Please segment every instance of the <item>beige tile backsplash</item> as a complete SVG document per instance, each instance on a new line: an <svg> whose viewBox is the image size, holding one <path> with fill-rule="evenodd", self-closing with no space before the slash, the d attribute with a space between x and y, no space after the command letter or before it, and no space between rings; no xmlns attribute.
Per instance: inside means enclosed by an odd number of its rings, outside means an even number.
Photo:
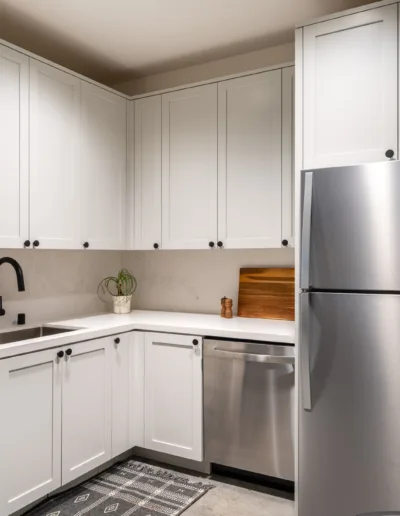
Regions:
<svg viewBox="0 0 400 516"><path fill-rule="evenodd" d="M26 313L27 324L54 320L105 311L109 309L97 298L97 286L101 279L108 275L116 274L121 266L122 253L118 251L61 251L39 250L14 250L0 249L0 257L7 256L15 258L20 264L24 272L26 291L18 293L15 272L9 264L0 265L0 294L3 298L3 305L6 311L6 315L0 318L0 328L7 327L15 321L17 313L21 312Z"/></svg>
<svg viewBox="0 0 400 516"><path fill-rule="evenodd" d="M206 313L220 313L220 298L225 296L232 298L234 303L233 309L236 315L238 297L239 271L240 267L294 267L294 249L269 249L267 250L235 250L175 251L146 251L126 252L123 256L123 264L137 277L138 287L134 297L134 307L143 309Z"/></svg>
<svg viewBox="0 0 400 516"><path fill-rule="evenodd" d="M127 267L137 277L138 287L133 299L133 307L141 309L207 313L219 313L221 297L225 295L234 299L234 314L237 308L239 267L294 266L294 254L293 249L201 251L140 251L130 252L108 251L61 251L39 250L13 250L1 249L0 256L11 256L21 264L25 276L26 292L18 292L14 269L8 264L0 265L0 292L7 315L0 317L0 328L8 327L15 322L18 312L26 313L27 324L50 321L107 311L111 309L97 298L97 285L103 277L116 274L122 266Z"/></svg>

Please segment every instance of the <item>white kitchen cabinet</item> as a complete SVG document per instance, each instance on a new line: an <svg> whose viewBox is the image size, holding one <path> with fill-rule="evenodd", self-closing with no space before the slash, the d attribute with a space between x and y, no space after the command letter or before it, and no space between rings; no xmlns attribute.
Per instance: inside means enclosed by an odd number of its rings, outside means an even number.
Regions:
<svg viewBox="0 0 400 516"><path fill-rule="evenodd" d="M62 481L63 485L99 466L111 458L111 428L109 354L111 350L109 339L105 338L84 342L65 348L65 360L63 366L62 404Z"/></svg>
<svg viewBox="0 0 400 516"><path fill-rule="evenodd" d="M78 193L80 202L80 234L81 246L87 242L90 249L117 249L121 250L126 248L126 186L127 164L127 101L118 95L82 80L81 140Z"/></svg>
<svg viewBox="0 0 400 516"><path fill-rule="evenodd" d="M22 248L29 235L29 77L29 58L21 53L0 45L0 138L1 142L0 163L0 248Z"/></svg>
<svg viewBox="0 0 400 516"><path fill-rule="evenodd" d="M281 104L282 73L280 69L220 82L218 86L218 244L228 249L237 248L254 248L281 247L281 209L282 145Z"/></svg>
<svg viewBox="0 0 400 516"><path fill-rule="evenodd" d="M57 357L57 350L53 349L6 359L0 361L0 403L2 415L0 429L1 456L0 465L0 515L5 516L18 510L42 497L61 486L61 363Z"/></svg>
<svg viewBox="0 0 400 516"><path fill-rule="evenodd" d="M304 153L302 166L306 169L317 167L338 166L385 160L385 151L394 150L394 159L398 159L398 130L397 126L398 112L398 4L393 4L344 16L305 27L299 34L298 45L302 45L303 61L303 145Z"/></svg>
<svg viewBox="0 0 400 516"><path fill-rule="evenodd" d="M130 349L130 385L129 389L130 397L130 408L129 412L130 422L130 447L138 446L144 448L144 392L145 382L144 378L145 374L145 332L135 331L129 335L132 335L133 342Z"/></svg>
<svg viewBox="0 0 400 516"><path fill-rule="evenodd" d="M32 242L38 241L40 248L67 249L80 247L78 228L79 221L77 215L79 190L77 186L78 173L81 88L81 82L77 77L30 58L30 208L30 237Z"/></svg>
<svg viewBox="0 0 400 516"><path fill-rule="evenodd" d="M134 344L133 336L133 332L113 336L109 338L110 352L111 384L111 404L112 446L112 457L116 457L130 448L130 430L129 426L130 410L130 351Z"/></svg>
<svg viewBox="0 0 400 516"><path fill-rule="evenodd" d="M194 336L153 333L145 333L145 448L198 461L203 461L203 429L202 364L202 338Z"/></svg>
<svg viewBox="0 0 400 516"><path fill-rule="evenodd" d="M210 241L215 244L217 237L217 84L211 84L182 90L162 95L162 249L208 249Z"/></svg>
<svg viewBox="0 0 400 516"><path fill-rule="evenodd" d="M282 246L294 247L295 243L295 220L294 197L294 188L295 184L294 177L294 67L290 67L282 69Z"/></svg>
<svg viewBox="0 0 400 516"><path fill-rule="evenodd" d="M134 225L135 231L134 248L140 250L157 249L161 248L161 140L161 95L141 99L134 101L134 199Z"/></svg>

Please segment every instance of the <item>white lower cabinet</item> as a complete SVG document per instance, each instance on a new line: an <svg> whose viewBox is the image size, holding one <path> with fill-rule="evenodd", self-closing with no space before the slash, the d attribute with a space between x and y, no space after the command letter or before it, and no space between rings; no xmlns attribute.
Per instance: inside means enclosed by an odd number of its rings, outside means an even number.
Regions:
<svg viewBox="0 0 400 516"><path fill-rule="evenodd" d="M133 332L114 336L110 338L111 397L111 432L112 438L111 453L112 457L116 457L130 448L129 410L130 404L130 350L133 344Z"/></svg>
<svg viewBox="0 0 400 516"><path fill-rule="evenodd" d="M52 349L0 361L0 402L1 412L0 437L0 515L6 516L35 501L61 486L61 404L62 362L57 357L57 350ZM77 430L74 439L80 434Z"/></svg>
<svg viewBox="0 0 400 516"><path fill-rule="evenodd" d="M203 458L202 337L134 331L0 360L0 405L2 416L0 430L0 516L8 516L136 446L199 461Z"/></svg>
<svg viewBox="0 0 400 516"><path fill-rule="evenodd" d="M81 343L70 347L65 350L65 361L63 365L62 412L62 482L65 484L105 462L111 458L111 430L109 365L108 354L111 350L109 338L105 338Z"/></svg>
<svg viewBox="0 0 400 516"><path fill-rule="evenodd" d="M130 385L129 390L130 396L129 405L130 447L138 446L144 448L144 386L145 364L145 332L135 331L133 334L133 342L130 349Z"/></svg>
<svg viewBox="0 0 400 516"><path fill-rule="evenodd" d="M202 368L202 338L197 336L179 335L156 333L146 333L145 338L145 448L185 458L199 461L203 461L203 423Z"/></svg>

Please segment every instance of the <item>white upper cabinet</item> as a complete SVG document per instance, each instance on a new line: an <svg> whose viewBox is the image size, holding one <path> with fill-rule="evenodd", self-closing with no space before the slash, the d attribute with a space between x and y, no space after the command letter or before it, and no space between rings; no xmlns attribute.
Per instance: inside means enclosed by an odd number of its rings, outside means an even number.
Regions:
<svg viewBox="0 0 400 516"><path fill-rule="evenodd" d="M109 355L111 350L109 339L105 338L80 343L64 349L62 396L62 481L63 485L99 466L111 458L112 435L111 430L110 376L109 371L110 364Z"/></svg>
<svg viewBox="0 0 400 516"><path fill-rule="evenodd" d="M139 99L134 102L134 213L135 239L134 248L140 250L156 249L161 248L161 159L161 95Z"/></svg>
<svg viewBox="0 0 400 516"><path fill-rule="evenodd" d="M162 249L207 249L210 241L216 243L217 235L217 84L204 85L162 95Z"/></svg>
<svg viewBox="0 0 400 516"><path fill-rule="evenodd" d="M38 241L41 248L66 249L79 247L79 241L77 213L79 192L77 186L80 114L81 81L76 77L31 58L30 63L30 236L32 241Z"/></svg>
<svg viewBox="0 0 400 516"><path fill-rule="evenodd" d="M294 192L295 183L294 178L294 67L290 67L282 69L282 247L294 247L295 243L294 230L295 227Z"/></svg>
<svg viewBox="0 0 400 516"><path fill-rule="evenodd" d="M145 448L198 461L203 461L203 417L202 354L202 338L194 336L153 333L145 333Z"/></svg>
<svg viewBox="0 0 400 516"><path fill-rule="evenodd" d="M29 151L29 57L0 45L0 138L1 142L0 163L0 247L7 248L22 248L29 235L29 165L28 161Z"/></svg>
<svg viewBox="0 0 400 516"><path fill-rule="evenodd" d="M82 82L82 117L79 178L80 218L80 226L81 246L87 242L90 249L126 249L126 208L127 136L127 103L125 99L90 83Z"/></svg>
<svg viewBox="0 0 400 516"><path fill-rule="evenodd" d="M398 30L397 3L307 26L303 30L303 145L304 149L303 168L334 166L386 160L385 151L394 150L394 157L398 158L398 139L397 128L398 106L398 71Z"/></svg>
<svg viewBox="0 0 400 516"><path fill-rule="evenodd" d="M0 403L2 415L0 429L1 454L0 467L0 515L6 516L41 498L61 486L61 375L62 365L57 358L57 350L52 349L24 355L0 361Z"/></svg>
<svg viewBox="0 0 400 516"><path fill-rule="evenodd" d="M281 69L230 80L218 83L218 245L227 248L260 248L281 246L281 155L282 151L281 102Z"/></svg>

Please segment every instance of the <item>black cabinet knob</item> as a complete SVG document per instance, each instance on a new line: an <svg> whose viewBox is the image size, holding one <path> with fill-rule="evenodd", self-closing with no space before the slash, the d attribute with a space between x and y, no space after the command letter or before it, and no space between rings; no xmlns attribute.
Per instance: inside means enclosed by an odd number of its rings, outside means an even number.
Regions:
<svg viewBox="0 0 400 516"><path fill-rule="evenodd" d="M217 244L218 247L221 248L223 247L223 242L222 241L218 241Z"/></svg>
<svg viewBox="0 0 400 516"><path fill-rule="evenodd" d="M83 242L83 246L85 249L89 248L89 244L90 243L86 242L84 244Z"/></svg>
<svg viewBox="0 0 400 516"><path fill-rule="evenodd" d="M114 340L115 344L119 344L120 342L120 338L115 338Z"/></svg>
<svg viewBox="0 0 400 516"><path fill-rule="evenodd" d="M154 243L153 246L154 249L158 249L159 248L159 244L158 243Z"/></svg>
<svg viewBox="0 0 400 516"><path fill-rule="evenodd" d="M282 246L287 247L288 245L288 240L284 239L283 241L282 239Z"/></svg>
<svg viewBox="0 0 400 516"><path fill-rule="evenodd" d="M69 356L72 354L72 349L70 348L66 350L66 355Z"/></svg>
<svg viewBox="0 0 400 516"><path fill-rule="evenodd" d="M195 339L192 341L193 345L197 346L199 342L198 343L198 339Z"/></svg>
<svg viewBox="0 0 400 516"><path fill-rule="evenodd" d="M209 247L212 248L215 246L214 242L210 241L212 242L209 242Z"/></svg>
<svg viewBox="0 0 400 516"><path fill-rule="evenodd" d="M26 240L24 243L24 247L30 247L31 243L30 240Z"/></svg>
<svg viewBox="0 0 400 516"><path fill-rule="evenodd" d="M390 149L385 152L385 156L390 159L392 159L394 156L394 151Z"/></svg>
<svg viewBox="0 0 400 516"><path fill-rule="evenodd" d="M64 355L64 351L60 350L57 354L58 359L59 358L62 358Z"/></svg>
<svg viewBox="0 0 400 516"><path fill-rule="evenodd" d="M39 247L40 243L38 240L34 240L33 242L33 246L35 247Z"/></svg>

